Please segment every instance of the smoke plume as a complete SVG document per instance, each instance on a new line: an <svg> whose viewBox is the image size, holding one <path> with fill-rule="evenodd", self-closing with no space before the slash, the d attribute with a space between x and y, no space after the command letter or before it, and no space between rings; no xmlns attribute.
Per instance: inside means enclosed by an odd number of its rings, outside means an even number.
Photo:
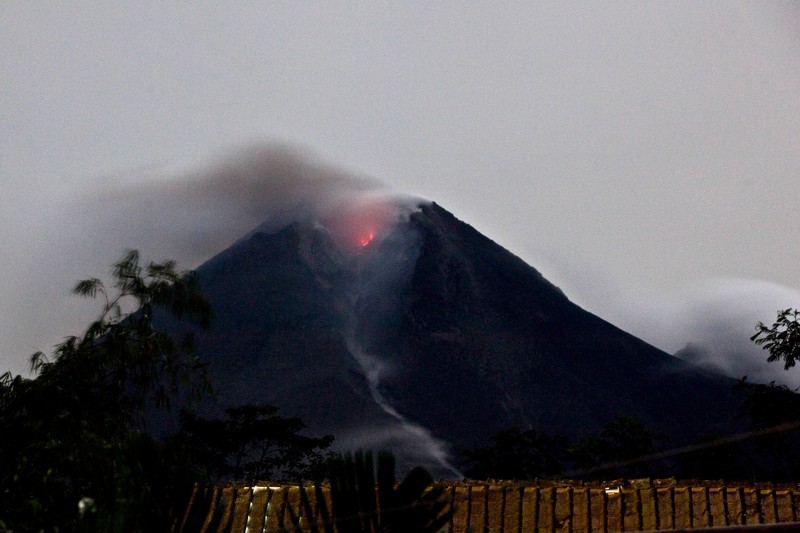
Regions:
<svg viewBox="0 0 800 533"><path fill-rule="evenodd" d="M193 266L217 253L258 226L272 231L295 221L326 218L360 198L387 192L379 182L362 176L357 176L321 163L317 159L294 148L277 145L261 145L241 150L213 163L207 168L186 172L177 176L164 176L136 185L99 194L86 207L96 214L92 223L107 233L109 228L116 228L114 235L106 237L126 246L147 246L151 254L166 253L183 263Z"/></svg>
<svg viewBox="0 0 800 533"><path fill-rule="evenodd" d="M800 307L800 292L789 287L763 280L732 278L712 278L669 291L643 287L615 287L616 296L603 299L606 304L605 309L594 309L595 305L587 305L589 309L622 328L661 349L693 363L737 379L747 376L749 381L764 383L774 381L794 388L800 386L800 372L795 368L785 371L782 364L767 362L768 353L750 340L759 321L769 325L774 322L778 310Z"/></svg>
<svg viewBox="0 0 800 533"><path fill-rule="evenodd" d="M686 303L683 335L689 346L676 354L696 363L709 367L735 378L747 376L749 381L764 383L772 381L795 388L800 386L800 376L795 368L786 371L780 362L767 363L767 352L749 340L755 332L755 324L760 321L768 325L773 323L779 309L800 307L800 292L774 283L756 280L728 279L716 279L705 282L696 289Z"/></svg>
<svg viewBox="0 0 800 533"><path fill-rule="evenodd" d="M96 307L71 296L70 290L77 280L92 276L104 278L111 264L128 249L138 249L146 260L175 259L181 268L194 268L258 226L278 227L300 219L322 219L347 212L347 206L360 201L377 205L390 192L376 180L321 163L314 155L294 147L276 144L261 144L247 147L201 165L151 172L133 180L118 175L96 183L92 190L81 191L50 206L46 221L41 221L38 239L24 247L24 256L14 258L19 271L6 272L8 278L24 279L24 283L8 283L0 309L6 326L0 336L1 370L26 373L28 355L37 350L47 352L65 336L76 334L94 317ZM379 224L382 214L372 208L370 224Z"/></svg>

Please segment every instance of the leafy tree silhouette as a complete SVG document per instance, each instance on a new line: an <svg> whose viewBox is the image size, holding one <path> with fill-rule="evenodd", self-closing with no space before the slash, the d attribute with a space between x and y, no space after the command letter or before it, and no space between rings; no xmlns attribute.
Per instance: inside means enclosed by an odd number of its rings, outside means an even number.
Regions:
<svg viewBox="0 0 800 533"><path fill-rule="evenodd" d="M518 480L553 477L561 473L567 460L570 443L567 438L559 435L551 436L535 430L523 430L516 425L492 436L488 446L461 452L466 476L473 479L489 479Z"/></svg>
<svg viewBox="0 0 800 533"><path fill-rule="evenodd" d="M329 435L318 438L300 435L304 425L300 419L293 417L284 417L277 415L278 408L270 405L245 405L240 407L225 409L226 419L205 419L187 411L181 413L181 431L173 440L178 447L183 450L190 462L201 471L204 478L211 480L250 481L288 479L313 479L329 458L327 450L334 438Z"/></svg>
<svg viewBox="0 0 800 533"><path fill-rule="evenodd" d="M571 456L577 469L583 469L595 475L615 477L639 477L643 475L652 475L656 465L633 461L653 454L658 450L657 442L663 438L654 433L639 420L632 417L622 417L607 424L599 434L585 438L575 445L571 451Z"/></svg>
<svg viewBox="0 0 800 533"><path fill-rule="evenodd" d="M79 501L90 508L95 530L115 529L123 516L127 519L126 531L158 531L158 520L170 514L168 508L191 484L180 461L171 457L162 445L143 432L145 411L149 403L168 410L172 398L197 399L210 390L204 367L192 354L190 338L175 340L153 324L154 309L163 308L175 317L209 325L210 307L198 289L194 274L176 271L174 261L141 265L137 251L129 251L113 267L114 283L110 290L97 277L81 281L73 288L76 295L102 299L102 311L81 336L66 337L49 358L39 351L31 357L32 379L6 373L0 379L0 499L0 530L37 531L70 531L79 528Z"/></svg>
<svg viewBox="0 0 800 533"><path fill-rule="evenodd" d="M776 320L770 327L759 321L756 327L756 332L750 339L769 352L768 362L783 361L785 371L794 366L800 356L800 311L793 309L785 309L778 312Z"/></svg>

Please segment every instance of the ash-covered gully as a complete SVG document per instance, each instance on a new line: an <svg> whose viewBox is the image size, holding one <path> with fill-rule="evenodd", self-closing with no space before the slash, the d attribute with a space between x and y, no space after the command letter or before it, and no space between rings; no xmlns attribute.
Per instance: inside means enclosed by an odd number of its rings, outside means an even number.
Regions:
<svg viewBox="0 0 800 533"><path fill-rule="evenodd" d="M347 292L348 308L343 332L349 350L366 378L372 398L384 412L398 421L400 430L388 438L383 447L395 449L404 459L430 465L433 461L436 471L444 471L447 477L462 477L461 473L449 462L448 444L434 436L430 430L404 416L394 405L383 383L395 373L403 371L400 332L404 301L409 295L411 282L420 248L420 236L408 223L390 223L381 228L380 233L370 229L359 242L360 250L356 250L355 265L356 274Z"/></svg>

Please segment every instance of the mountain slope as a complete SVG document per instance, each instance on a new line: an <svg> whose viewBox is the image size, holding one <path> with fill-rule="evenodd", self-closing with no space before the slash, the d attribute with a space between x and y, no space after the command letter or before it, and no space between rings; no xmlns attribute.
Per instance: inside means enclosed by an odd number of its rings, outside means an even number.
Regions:
<svg viewBox="0 0 800 533"><path fill-rule="evenodd" d="M455 471L448 462L447 449L482 445L493 433L514 424L577 436L594 432L618 416L635 416L679 444L702 432L729 430L737 407L730 395L731 380L699 369L666 354L576 306L537 271L436 204L423 203L357 246L347 246L323 225L310 221L294 223L277 231L256 231L199 268L204 290L215 311L213 330L197 334L198 355L207 361L223 406L259 401L280 406L283 413L302 417L312 433L334 433L338 447L393 448L402 461L424 464L445 475Z"/></svg>
<svg viewBox="0 0 800 533"><path fill-rule="evenodd" d="M695 368L651 346L572 304L562 293L528 265L434 204L413 215L410 222L425 236L416 269L403 331L411 364L431 387L428 396L422 399L419 376L396 388L408 402L453 404L460 393L456 387L452 399L444 399L436 384L446 382L448 373L456 372L462 384L471 381L479 388L493 387L488 412L494 413L499 406L506 415L499 424L487 413L479 423L507 426L509 418L523 425L562 431L574 435L597 430L615 416L632 415L670 434L727 427L733 413L729 380ZM434 418L441 409L418 410L426 418ZM430 421L432 427L440 427L444 420Z"/></svg>

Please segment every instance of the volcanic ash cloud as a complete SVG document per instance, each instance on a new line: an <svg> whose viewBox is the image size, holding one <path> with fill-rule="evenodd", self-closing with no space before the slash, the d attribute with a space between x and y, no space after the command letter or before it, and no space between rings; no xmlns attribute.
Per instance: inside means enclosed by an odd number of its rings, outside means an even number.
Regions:
<svg viewBox="0 0 800 533"><path fill-rule="evenodd" d="M237 151L202 168L152 177L132 186L107 190L88 199L84 208L84 234L91 234L110 248L116 245L115 255L126 246L140 248L145 255L168 256L190 266L194 266L225 248L256 227L275 230L292 222L303 220L333 218L355 202L369 207L368 214L377 220L379 199L389 197L386 188L376 181L320 163L316 158L297 149L278 145L260 145Z"/></svg>

